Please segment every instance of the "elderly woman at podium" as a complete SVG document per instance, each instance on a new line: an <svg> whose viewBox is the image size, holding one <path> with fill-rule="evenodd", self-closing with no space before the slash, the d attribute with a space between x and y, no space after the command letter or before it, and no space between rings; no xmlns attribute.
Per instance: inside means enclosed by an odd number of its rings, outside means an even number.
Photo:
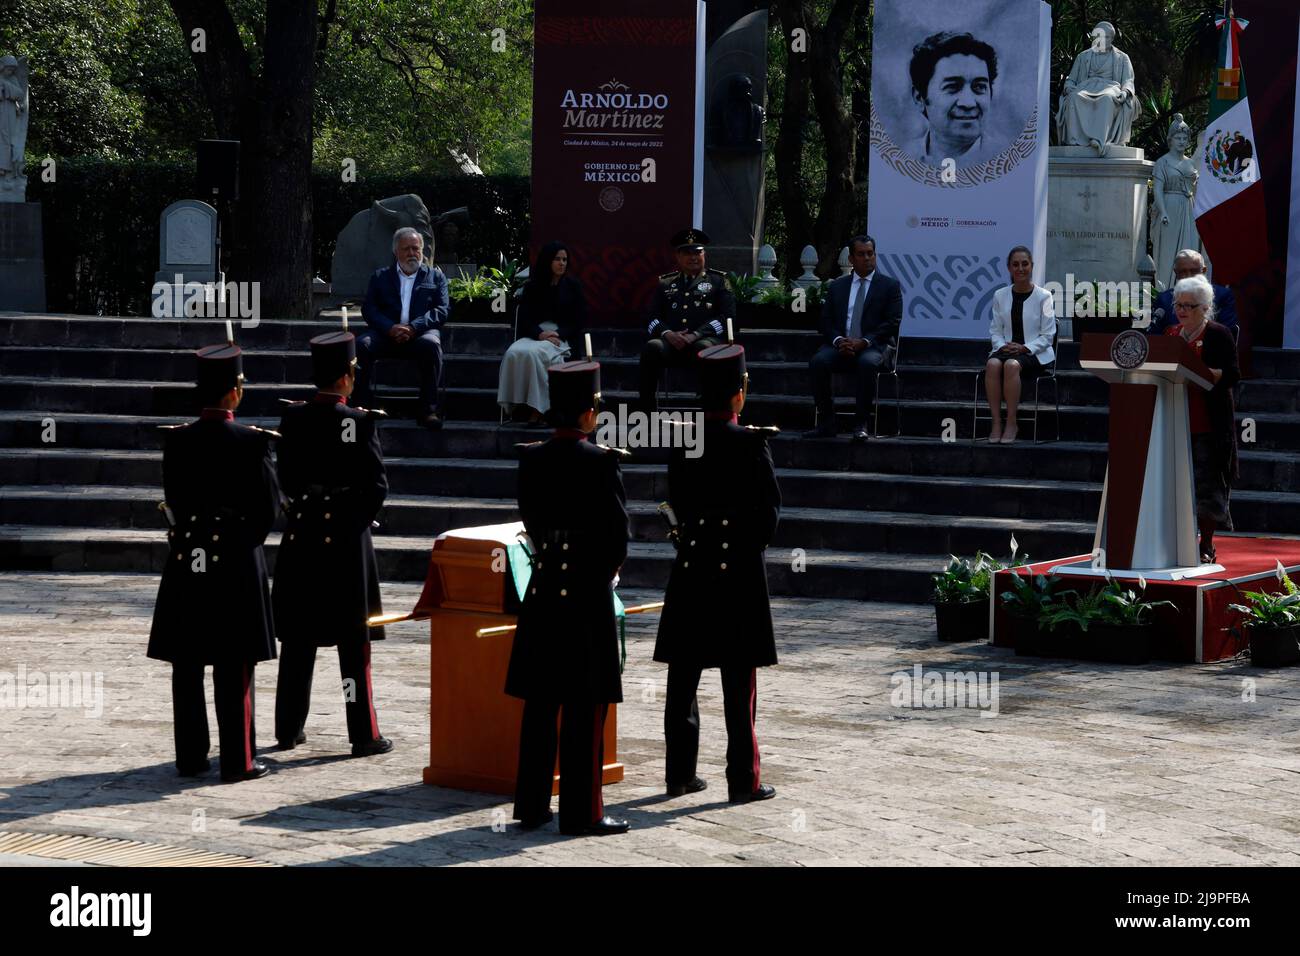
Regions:
<svg viewBox="0 0 1300 956"><path fill-rule="evenodd" d="M571 353L571 343L576 340L586 322L586 303L581 284L569 274L569 251L562 242L552 241L543 245L536 258L521 296L516 333L518 337L505 354L500 368L498 402L513 418L540 425L543 413L550 407L547 372L550 366L567 360Z"/></svg>
<svg viewBox="0 0 1300 956"><path fill-rule="evenodd" d="M1051 373L1055 360L1054 346L1056 327L1053 298L1049 291L1032 283L1032 253L1026 246L1016 246L1009 252L1007 265L1012 284L994 291L990 329L992 350L986 362L985 387L992 418L990 443L1010 444L1017 438L1017 414L1023 383ZM1004 427L1001 406L1005 397L1006 416Z"/></svg>
<svg viewBox="0 0 1300 956"><path fill-rule="evenodd" d="M1188 387L1188 406L1192 443L1197 519L1200 536L1200 554L1205 563L1215 563L1214 533L1216 529L1233 530L1229 507L1230 489L1237 470L1237 457L1233 387L1240 379L1236 346L1229 329L1214 320L1214 289L1202 274L1178 280L1173 289L1173 307L1179 324L1167 328L1164 334L1180 336L1196 350L1214 378L1214 387L1208 391L1193 387Z"/></svg>

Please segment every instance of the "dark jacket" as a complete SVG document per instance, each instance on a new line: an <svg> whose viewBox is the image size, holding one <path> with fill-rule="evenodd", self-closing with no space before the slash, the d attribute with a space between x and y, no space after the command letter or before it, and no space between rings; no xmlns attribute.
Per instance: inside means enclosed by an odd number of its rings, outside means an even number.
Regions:
<svg viewBox="0 0 1300 956"><path fill-rule="evenodd" d="M885 345L896 349L902 314L902 292L898 280L884 275L877 269L872 276L862 314L861 337L868 339L874 347L884 349ZM821 318L821 331L825 344L833 345L836 338L844 336L850 293L856 274L851 272L830 282L823 304Z"/></svg>
<svg viewBox="0 0 1300 956"><path fill-rule="evenodd" d="M579 350L578 338L586 325L587 318L585 297L581 284L573 277L563 276L556 285L529 283L525 285L520 298L518 322L518 337L537 339L542 331L540 324L545 321L555 322L560 339L568 343L576 354Z"/></svg>
<svg viewBox="0 0 1300 956"><path fill-rule="evenodd" d="M440 268L421 265L416 274L409 311L409 322L416 335L440 329L447 318L449 309L448 283ZM363 308L363 316L369 327L381 335L386 335L389 329L401 320L401 295L397 275L398 268L395 261L391 266L378 270L371 276Z"/></svg>
<svg viewBox="0 0 1300 956"><path fill-rule="evenodd" d="M774 537L782 502L765 430L743 427L728 421L706 421L700 457L689 460L682 449L675 450L669 464L669 498L679 524L676 559L671 571L654 654L655 661L706 667L729 666L768 666L777 662L768 591L764 551Z"/></svg>
<svg viewBox="0 0 1300 956"><path fill-rule="evenodd" d="M647 330L650 338L661 338L665 332L674 331L681 333L693 332L699 336L721 339L725 336L726 318L735 318L735 299L729 288L725 274L717 270L707 269L700 277L690 278L680 272L672 272L660 276L647 313Z"/></svg>
<svg viewBox="0 0 1300 956"><path fill-rule="evenodd" d="M1203 394L1211 431L1219 447L1227 454L1232 474L1236 472L1237 458L1234 394L1233 387L1241 380L1236 345L1230 331L1216 321L1209 321L1203 337L1201 359L1209 368L1222 370L1223 374L1213 388Z"/></svg>
<svg viewBox="0 0 1300 956"><path fill-rule="evenodd" d="M279 482L286 497L287 523L277 555L274 584L274 606L277 632L282 642L317 646L353 645L384 638L383 628L367 629L366 617L382 613L379 574L370 528L385 499L388 487L374 415L319 396L316 400L287 407L283 414L277 453Z"/></svg>
<svg viewBox="0 0 1300 956"><path fill-rule="evenodd" d="M621 702L622 696L618 631L611 583L626 558L629 529L618 452L561 433L548 441L520 448L518 500L522 520L535 548L533 572L518 619L507 675L506 694L527 700Z"/></svg>
<svg viewBox="0 0 1300 956"><path fill-rule="evenodd" d="M158 592L147 654L152 659L191 664L254 663L275 658L275 635L267 569L262 547L279 511L279 492L270 453L269 432L217 418L204 418L184 426L168 429L164 437L163 478L165 499L176 523L168 532L169 549Z"/></svg>

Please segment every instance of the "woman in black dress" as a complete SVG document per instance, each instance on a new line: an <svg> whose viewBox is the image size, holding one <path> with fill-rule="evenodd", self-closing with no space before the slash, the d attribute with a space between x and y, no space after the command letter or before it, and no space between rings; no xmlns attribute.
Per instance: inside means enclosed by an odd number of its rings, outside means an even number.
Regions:
<svg viewBox="0 0 1300 956"><path fill-rule="evenodd" d="M552 241L545 244L538 253L521 296L518 319L518 338L507 351L502 361L499 379L498 403L516 418L539 424L550 403L546 372L550 366L567 360L586 322L586 304L581 284L568 273L570 262L569 251L562 242Z"/></svg>
<svg viewBox="0 0 1300 956"><path fill-rule="evenodd" d="M1206 563L1215 563L1214 533L1218 529L1233 530L1229 506L1231 486L1237 471L1237 455L1233 388L1240 380L1236 345L1228 328L1214 321L1214 289L1202 274L1177 281L1173 291L1173 305L1178 324L1165 329L1166 335L1179 335L1197 351L1214 378L1214 387L1208 391L1193 387L1187 388L1201 559Z"/></svg>

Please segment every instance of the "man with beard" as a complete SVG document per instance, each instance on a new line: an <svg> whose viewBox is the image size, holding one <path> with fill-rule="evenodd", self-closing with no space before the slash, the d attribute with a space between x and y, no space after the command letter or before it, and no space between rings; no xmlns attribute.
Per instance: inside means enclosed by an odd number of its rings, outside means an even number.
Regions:
<svg viewBox="0 0 1300 956"><path fill-rule="evenodd" d="M356 347L359 362L356 393L358 402L369 405L372 401L372 367L376 358L398 358L415 361L419 364L420 390L416 421L435 431L443 426L437 405L442 372L441 329L449 310L448 282L441 270L423 262L423 238L415 228L405 227L395 231L393 239L394 264L377 271L371 276L363 309L363 315L369 329L357 338Z"/></svg>

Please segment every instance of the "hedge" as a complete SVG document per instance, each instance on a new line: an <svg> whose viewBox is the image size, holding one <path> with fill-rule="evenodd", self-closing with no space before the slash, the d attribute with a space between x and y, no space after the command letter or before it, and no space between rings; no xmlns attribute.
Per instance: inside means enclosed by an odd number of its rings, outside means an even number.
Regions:
<svg viewBox="0 0 1300 956"><path fill-rule="evenodd" d="M193 162L77 158L58 161L55 183L42 182L38 174L29 176L28 201L42 203L44 234L47 307L50 311L105 315L147 315L151 289L158 266L160 212L174 201L196 197ZM314 236L312 253L314 274L328 279L336 236L354 214L368 207L373 200L410 192L420 195L433 215L460 205L469 206L471 225L461 238L460 259L494 265L499 254L521 259L526 253L529 229L529 179L520 176L372 175L344 184L336 168L312 170Z"/></svg>

